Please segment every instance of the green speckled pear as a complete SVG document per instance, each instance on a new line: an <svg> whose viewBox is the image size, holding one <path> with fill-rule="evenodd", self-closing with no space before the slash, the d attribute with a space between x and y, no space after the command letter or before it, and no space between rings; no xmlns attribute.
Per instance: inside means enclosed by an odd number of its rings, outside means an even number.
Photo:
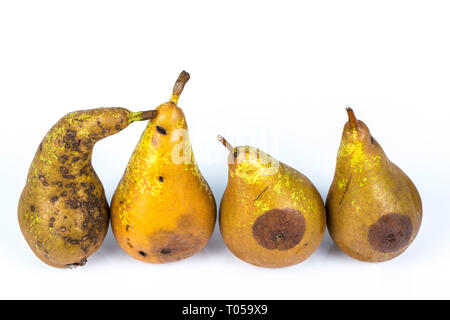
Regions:
<svg viewBox="0 0 450 320"><path fill-rule="evenodd" d="M26 183L20 198L18 208L18 219L21 230L32 251L45 263L54 267L62 267L85 264L88 256L99 248L107 232L109 220L109 209L105 196L103 187L91 164L92 149L95 143L103 138L116 133L127 127L131 122L153 118L155 111L138 112L134 113L122 108L99 108L90 110L78 111L67 114L52 127L40 144L30 167Z"/></svg>
<svg viewBox="0 0 450 320"><path fill-rule="evenodd" d="M361 121L357 120L352 109L347 108L349 119L345 126L340 147L338 152L335 175L329 191L326 204L328 229L331 236L339 248L352 257L359 260L371 262L380 262L390 260L404 252L414 239L419 231L422 217L422 205L420 196L414 184L402 170L389 160L381 147L371 134L367 126Z"/></svg>

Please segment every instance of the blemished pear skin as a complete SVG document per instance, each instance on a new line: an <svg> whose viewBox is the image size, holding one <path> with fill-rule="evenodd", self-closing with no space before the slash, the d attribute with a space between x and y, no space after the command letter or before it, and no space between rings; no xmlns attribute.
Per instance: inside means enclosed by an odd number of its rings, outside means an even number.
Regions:
<svg viewBox="0 0 450 320"><path fill-rule="evenodd" d="M62 268L68 266L84 265L88 257L100 247L107 231L109 220L109 207L106 200L103 187L91 164L92 151L96 142L125 128L132 122L149 119L155 115L155 111L131 112L123 108L98 108L94 109L72 112L60 119L49 131L40 144L30 167L26 184L21 194L18 207L18 219L21 230L28 244L37 257L50 266Z"/></svg>
<svg viewBox="0 0 450 320"><path fill-rule="evenodd" d="M345 125L338 154L335 175L326 200L328 230L336 245L350 256L361 261L378 262L390 260L404 252L417 235L421 224L422 214L422 205L420 196L413 183L404 172L388 159L381 147L371 134L367 126L361 121L357 120L352 109L347 107L349 120Z"/></svg>
<svg viewBox="0 0 450 320"><path fill-rule="evenodd" d="M218 135L218 139L230 152L228 158L228 183L222 198L219 213L220 230L225 243L234 255L246 262L260 267L277 268L285 267L297 264L307 259L319 247L324 235L326 220L324 203L320 195L312 183L302 174L296 170L278 161L269 155L256 148L248 146L233 147L222 137Z"/></svg>
<svg viewBox="0 0 450 320"><path fill-rule="evenodd" d="M111 208L111 224L116 239L121 248L132 257L148 263L163 263L177 261L191 256L200 251L208 242L213 232L216 218L216 203L209 186L200 172L193 155L184 113L177 105L180 94L189 78L189 74L183 71L176 82L170 101L157 107L157 115L148 124L137 145L113 197Z"/></svg>

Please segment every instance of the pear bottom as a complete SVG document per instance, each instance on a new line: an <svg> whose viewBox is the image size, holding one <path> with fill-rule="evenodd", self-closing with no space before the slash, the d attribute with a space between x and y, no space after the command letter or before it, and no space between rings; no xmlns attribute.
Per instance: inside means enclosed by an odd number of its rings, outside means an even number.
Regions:
<svg viewBox="0 0 450 320"><path fill-rule="evenodd" d="M220 225L221 233L225 243L232 253L242 260L250 264L261 267L272 268L280 268L295 265L302 262L311 256L321 243L324 233L324 219L318 214L317 221L313 221L317 217L309 217L307 221L302 212L292 208L275 208L267 211L258 216L255 220L245 224L235 223L236 219L232 214L228 214L224 212L220 215Z"/></svg>

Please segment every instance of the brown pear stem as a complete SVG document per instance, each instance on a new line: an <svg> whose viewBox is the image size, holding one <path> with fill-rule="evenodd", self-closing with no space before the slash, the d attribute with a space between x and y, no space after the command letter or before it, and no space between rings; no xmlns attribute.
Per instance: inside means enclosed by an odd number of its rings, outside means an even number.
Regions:
<svg viewBox="0 0 450 320"><path fill-rule="evenodd" d="M170 102L172 102L175 104L177 104L180 96L183 90L185 85L188 81L190 79L190 75L186 71L182 71L179 76L174 86L172 95L170 99Z"/></svg>
<svg viewBox="0 0 450 320"><path fill-rule="evenodd" d="M135 112L131 112L129 117L130 121L131 122L138 121L149 120L155 118L157 114L157 110L147 110L149 111Z"/></svg>
<svg viewBox="0 0 450 320"><path fill-rule="evenodd" d="M233 152L234 148L225 138L220 135L218 135L217 138L230 152Z"/></svg>
<svg viewBox="0 0 450 320"><path fill-rule="evenodd" d="M349 107L346 108L349 119L349 122L352 129L357 129L358 127L358 122L355 115L353 110Z"/></svg>

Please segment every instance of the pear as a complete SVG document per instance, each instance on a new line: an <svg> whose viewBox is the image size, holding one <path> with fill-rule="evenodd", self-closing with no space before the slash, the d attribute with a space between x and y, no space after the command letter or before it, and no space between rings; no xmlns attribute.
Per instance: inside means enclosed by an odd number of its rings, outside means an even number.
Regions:
<svg viewBox="0 0 450 320"><path fill-rule="evenodd" d="M96 142L125 128L133 121L149 119L155 115L155 111L139 112L131 112L122 108L100 108L90 110L78 111L67 114L54 125L41 142L30 167L26 184L21 194L18 209L19 224L26 241L38 258L49 265L56 267L62 267L85 264L88 256L99 248L106 234L109 221L109 208L105 198L104 189L91 164L92 150Z"/></svg>
<svg viewBox="0 0 450 320"><path fill-rule="evenodd" d="M418 233L422 217L422 205L420 196L414 184L403 171L388 159L380 145L372 136L367 126L361 121L357 120L352 109L347 107L349 120L345 125L337 158L335 175L326 200L328 230L335 243L348 255L359 260L371 262L380 262L392 259L406 250Z"/></svg>
<svg viewBox="0 0 450 320"><path fill-rule="evenodd" d="M250 264L263 267L276 268L284 267L300 263L310 257L320 244L324 235L326 219L324 204L320 195L310 180L298 171L282 163L260 150L249 146L232 147L223 137L219 136L218 140L230 151L228 158L228 182L221 201L219 216L221 234L228 248L239 258Z"/></svg>
<svg viewBox="0 0 450 320"><path fill-rule="evenodd" d="M150 263L163 263L177 261L192 256L203 248L208 242L214 229L216 214L216 204L209 186L200 172L193 155L184 113L177 105L180 94L189 78L189 74L183 71L176 82L169 102L157 106L157 116L149 122L136 147L123 176L114 194L111 206L111 223L116 240L123 250L131 256L142 261Z"/></svg>

